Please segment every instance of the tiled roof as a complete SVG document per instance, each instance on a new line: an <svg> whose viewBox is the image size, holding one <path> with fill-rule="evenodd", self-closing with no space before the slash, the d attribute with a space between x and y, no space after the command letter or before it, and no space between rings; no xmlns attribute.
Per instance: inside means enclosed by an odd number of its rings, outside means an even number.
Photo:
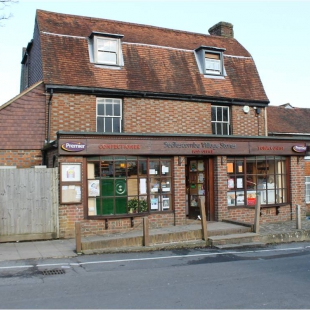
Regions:
<svg viewBox="0 0 310 310"><path fill-rule="evenodd" d="M302 108L286 108L283 106L268 106L267 111L268 127L268 131L270 134L275 133L280 134L278 133L289 134L310 134L310 109Z"/></svg>
<svg viewBox="0 0 310 310"><path fill-rule="evenodd" d="M144 92L162 93L201 96L208 96L227 99L254 100L269 103L262 85L254 61L248 52L236 39L181 31L117 21L55 13L38 10L36 20L39 27L42 50L43 74L45 83L50 84ZM113 70L96 66L90 62L87 40L92 31L124 35L122 42L122 50L124 57L124 67L120 70ZM224 53L224 62L227 75L224 79L218 79L206 78L199 72L194 52L199 46L209 46L227 49Z"/></svg>

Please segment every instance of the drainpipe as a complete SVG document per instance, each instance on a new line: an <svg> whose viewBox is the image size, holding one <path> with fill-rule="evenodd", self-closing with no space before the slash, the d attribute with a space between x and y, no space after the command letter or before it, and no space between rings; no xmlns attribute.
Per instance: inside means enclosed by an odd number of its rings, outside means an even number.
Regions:
<svg viewBox="0 0 310 310"><path fill-rule="evenodd" d="M268 125L267 119L268 115L267 114L267 107L264 108L265 120L265 136L268 136L268 130L267 125L268 127L267 123Z"/></svg>
<svg viewBox="0 0 310 310"><path fill-rule="evenodd" d="M47 133L47 143L51 142L50 141L50 135L51 119L51 108L53 93L53 89L50 90L50 95L48 103L48 116Z"/></svg>

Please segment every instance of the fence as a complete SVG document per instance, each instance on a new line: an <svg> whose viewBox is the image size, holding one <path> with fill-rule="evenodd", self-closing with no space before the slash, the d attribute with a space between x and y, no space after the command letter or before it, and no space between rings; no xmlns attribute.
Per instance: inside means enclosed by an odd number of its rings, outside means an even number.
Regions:
<svg viewBox="0 0 310 310"><path fill-rule="evenodd" d="M28 169L0 169L0 242L48 239L58 238L59 234L58 215L58 168L30 168Z"/></svg>

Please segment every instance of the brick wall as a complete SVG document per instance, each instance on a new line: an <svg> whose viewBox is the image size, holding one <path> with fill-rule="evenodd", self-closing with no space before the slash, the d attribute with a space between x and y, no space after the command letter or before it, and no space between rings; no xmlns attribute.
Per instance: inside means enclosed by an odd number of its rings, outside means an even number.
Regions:
<svg viewBox="0 0 310 310"><path fill-rule="evenodd" d="M123 103L123 132L130 133L151 133L206 134L212 134L211 119L211 104L206 103L166 100L131 98L124 98ZM52 101L51 139L56 139L56 131L73 131L96 132L96 96L75 94L66 94L54 93ZM262 109L258 118L253 107L248 114L244 113L241 106L232 106L232 129L234 135L242 135L246 136L265 135L265 126L264 109Z"/></svg>
<svg viewBox="0 0 310 310"><path fill-rule="evenodd" d="M204 103L164 100L139 99L133 98L126 98L124 101L124 131L132 133L166 133L211 134L211 105Z"/></svg>
<svg viewBox="0 0 310 310"><path fill-rule="evenodd" d="M232 129L233 135L250 136L266 136L265 127L266 129L265 122L265 109L260 107L260 114L256 114L256 110L251 106L249 113L243 113L243 106L232 106Z"/></svg>
<svg viewBox="0 0 310 310"><path fill-rule="evenodd" d="M77 132L81 131L86 132L96 132L96 96L75 94L64 94L54 93L52 98L51 115L51 140L56 139L56 131L68 131Z"/></svg>
<svg viewBox="0 0 310 310"><path fill-rule="evenodd" d="M18 168L29 168L36 165L41 165L42 163L42 157L41 150L0 150L0 166L15 166Z"/></svg>

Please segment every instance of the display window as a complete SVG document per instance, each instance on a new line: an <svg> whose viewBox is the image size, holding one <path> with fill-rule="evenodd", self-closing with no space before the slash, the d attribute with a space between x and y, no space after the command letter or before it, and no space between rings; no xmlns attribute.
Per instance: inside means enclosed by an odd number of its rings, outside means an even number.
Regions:
<svg viewBox="0 0 310 310"><path fill-rule="evenodd" d="M258 195L260 196L262 206L263 205L283 204L288 202L288 190L287 186L288 182L288 176L287 172L288 158L281 156L254 156L250 157L227 157L227 200L228 206L255 206Z"/></svg>
<svg viewBox="0 0 310 310"><path fill-rule="evenodd" d="M100 157L89 157L87 160L88 204L88 216L107 216L130 215L153 212L172 211L172 171L172 160L169 158L155 158L136 156L102 156Z"/></svg>
<svg viewBox="0 0 310 310"><path fill-rule="evenodd" d="M62 163L60 166L60 204L70 204L81 203L81 196L82 198L81 191L82 186L81 171L81 163Z"/></svg>

